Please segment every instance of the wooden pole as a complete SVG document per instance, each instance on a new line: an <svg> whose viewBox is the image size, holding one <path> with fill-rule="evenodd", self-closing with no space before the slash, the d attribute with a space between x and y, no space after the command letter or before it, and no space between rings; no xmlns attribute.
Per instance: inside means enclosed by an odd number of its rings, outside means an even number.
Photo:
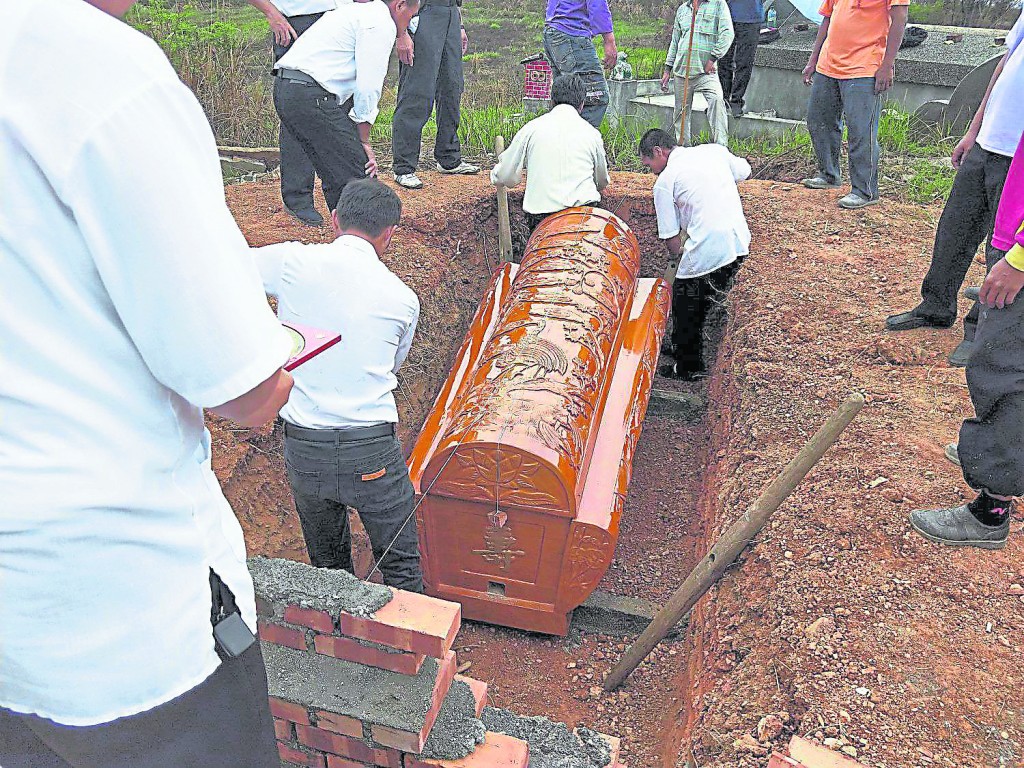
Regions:
<svg viewBox="0 0 1024 768"><path fill-rule="evenodd" d="M783 502L851 422L864 405L864 397L858 393L852 393L747 510L720 538L696 566L642 634L625 653L609 674L604 683L604 690L611 691L618 687L647 656L650 652L721 576L753 538L763 527L771 515Z"/></svg>
<svg viewBox="0 0 1024 768"><path fill-rule="evenodd" d="M513 257L512 251L510 218L507 189L503 186L497 186L498 216L499 263L511 262ZM496 159L502 154L505 148L503 136L498 135L495 139L495 155Z"/></svg>
<svg viewBox="0 0 1024 768"><path fill-rule="evenodd" d="M690 69L692 56L694 31L696 20L696 16L698 0L691 0L692 14L691 19L685 68L686 76L684 83L684 87L679 127L678 142L680 146L684 146L684 130L685 122L690 111L688 100L690 81Z"/></svg>

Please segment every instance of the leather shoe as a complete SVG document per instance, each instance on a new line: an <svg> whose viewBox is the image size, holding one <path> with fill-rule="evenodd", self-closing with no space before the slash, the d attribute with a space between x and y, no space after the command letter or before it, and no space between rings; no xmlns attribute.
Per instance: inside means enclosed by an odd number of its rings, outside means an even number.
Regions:
<svg viewBox="0 0 1024 768"><path fill-rule="evenodd" d="M296 219L309 226L322 226L324 222L323 218L319 212L312 208L292 209L285 205L285 210Z"/></svg>
<svg viewBox="0 0 1024 768"><path fill-rule="evenodd" d="M675 380L691 382L697 381L705 379L708 375L706 371L679 370L675 363L663 365L659 369L659 374L664 377Z"/></svg>
<svg viewBox="0 0 1024 768"><path fill-rule="evenodd" d="M980 297L981 286L971 286L963 289L963 296L968 299L975 301L979 301Z"/></svg>
<svg viewBox="0 0 1024 768"><path fill-rule="evenodd" d="M885 323L885 329L891 331L900 331L911 330L921 328L931 328L946 329L952 327L954 320L943 321L917 314L914 310L887 317Z"/></svg>

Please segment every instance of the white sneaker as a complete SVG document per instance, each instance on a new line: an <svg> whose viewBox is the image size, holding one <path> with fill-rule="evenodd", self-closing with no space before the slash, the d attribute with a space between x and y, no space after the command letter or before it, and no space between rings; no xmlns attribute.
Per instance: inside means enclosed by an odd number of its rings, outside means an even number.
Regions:
<svg viewBox="0 0 1024 768"><path fill-rule="evenodd" d="M481 170L480 166L461 161L459 165L453 168L449 169L444 168L439 162L436 166L437 171L443 174L460 174L465 175L476 174Z"/></svg>
<svg viewBox="0 0 1024 768"><path fill-rule="evenodd" d="M415 173L410 173L406 174L395 174L395 179L396 183L405 188L410 189L419 189L423 187L423 183Z"/></svg>

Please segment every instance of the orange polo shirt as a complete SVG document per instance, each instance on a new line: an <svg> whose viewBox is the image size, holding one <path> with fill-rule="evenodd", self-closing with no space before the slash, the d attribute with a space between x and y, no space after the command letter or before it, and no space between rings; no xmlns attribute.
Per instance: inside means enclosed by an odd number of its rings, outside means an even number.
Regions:
<svg viewBox="0 0 1024 768"><path fill-rule="evenodd" d="M884 57L890 24L890 10L892 6L908 5L910 0L824 0L818 13L831 19L826 39L823 43L817 65L817 72L838 79L874 77Z"/></svg>

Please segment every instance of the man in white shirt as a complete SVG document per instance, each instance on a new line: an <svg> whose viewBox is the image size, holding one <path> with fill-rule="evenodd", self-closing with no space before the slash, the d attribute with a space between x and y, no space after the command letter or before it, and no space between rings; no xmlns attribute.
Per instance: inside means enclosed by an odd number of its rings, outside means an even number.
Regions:
<svg viewBox="0 0 1024 768"><path fill-rule="evenodd" d="M386 2L347 3L327 12L306 31L277 62L274 101L281 121L302 146L322 180L324 196L329 210L333 210L343 188L350 180L377 175L377 163L370 141L370 132L379 111L379 100L398 29L405 29L419 7L419 0L390 0Z"/></svg>
<svg viewBox="0 0 1024 768"><path fill-rule="evenodd" d="M899 331L921 328L948 328L956 322L958 293L979 246L984 243L988 269L1001 260L1005 253L990 243L996 211L1010 164L1024 129L1024 16L1024 11L1007 36L1008 51L997 64L984 97L965 135L953 151L952 162L957 171L952 188L937 226L930 266L921 286L922 301L914 309L888 317L885 323L886 330ZM952 366L965 367L970 356L980 313L979 304L976 300L964 321L964 339L947 358Z"/></svg>
<svg viewBox="0 0 1024 768"><path fill-rule="evenodd" d="M0 764L7 768L30 766L220 766L269 768L279 765L256 630L255 604L242 533L210 467L210 435L204 430L202 407L249 426L272 420L289 395L291 377L280 369L291 353L289 337L269 310L247 244L226 206L214 138L201 108L155 43L117 19L133 0L38 0L0 4L0 23L11 36L0 51L0 339L0 642ZM146 171L155 156L167 162L159 175Z"/></svg>
<svg viewBox="0 0 1024 768"><path fill-rule="evenodd" d="M303 147L282 122L279 133L281 193L285 209L300 221L311 226L321 226L324 220L314 207L314 168ZM264 14L272 30L274 61L278 61L290 48L292 43L326 12L335 8L337 3L332 0L247 0ZM369 0L355 0L362 3Z"/></svg>
<svg viewBox="0 0 1024 768"><path fill-rule="evenodd" d="M548 113L532 120L520 129L491 172L491 181L495 186L514 187L520 182L523 169L528 171L523 207L531 233L546 215L574 206L598 204L610 180L601 133L580 116L586 97L586 85L580 74L558 76L552 83L551 95L553 106Z"/></svg>
<svg viewBox="0 0 1024 768"><path fill-rule="evenodd" d="M341 333L342 341L296 371L293 393L281 413L285 423L285 462L312 565L353 571L346 505L355 507L370 538L373 555L388 585L418 593L423 591L414 508L414 494L396 431L398 416L393 391L397 385L396 374L409 352L419 315L419 302L414 292L381 261L400 219L401 203L394 191L374 179L351 181L341 195L330 219L338 239L328 244L279 243L256 250L256 259L267 293L277 298L279 318Z"/></svg>
<svg viewBox="0 0 1024 768"><path fill-rule="evenodd" d="M718 295L724 292L749 249L750 235L736 183L749 177L751 169L746 160L734 156L721 144L706 144L694 147L679 147L672 136L660 129L651 129L640 139L639 152L643 164L658 175L653 191L659 238L664 240L672 261L678 260L673 287L673 339L675 363L662 370L663 375L693 381L706 375L703 353L703 326L709 308Z"/></svg>

